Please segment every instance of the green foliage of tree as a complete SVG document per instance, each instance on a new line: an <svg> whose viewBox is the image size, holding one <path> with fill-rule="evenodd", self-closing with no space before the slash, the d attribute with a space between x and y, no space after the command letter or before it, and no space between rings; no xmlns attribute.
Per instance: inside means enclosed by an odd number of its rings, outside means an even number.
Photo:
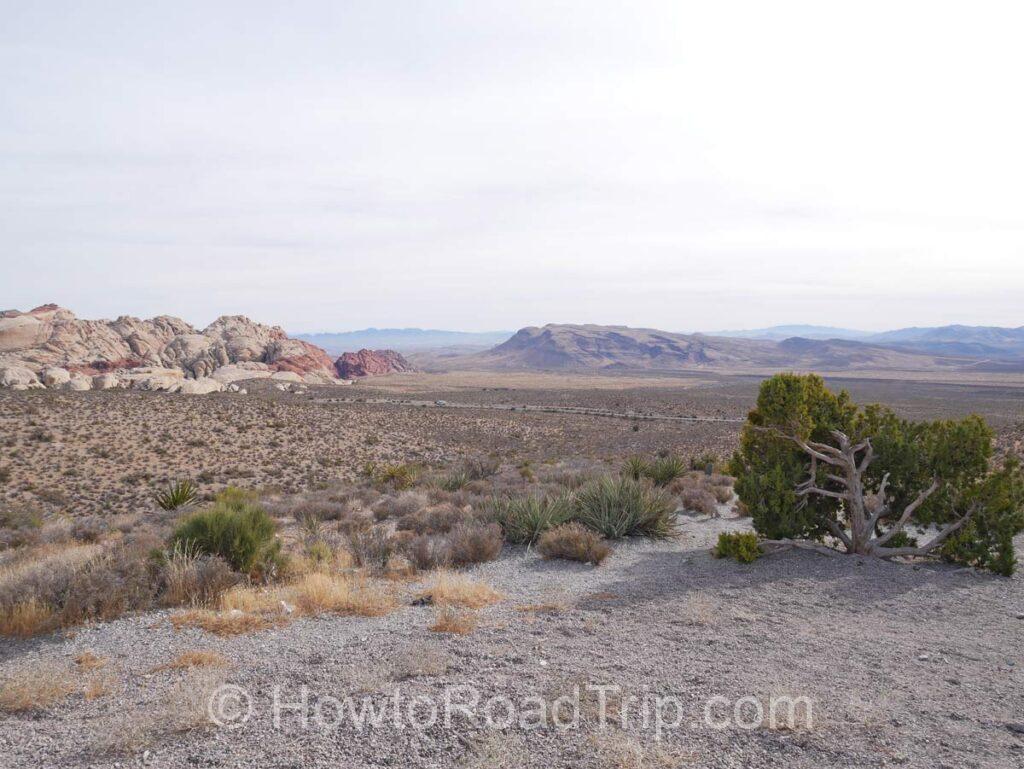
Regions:
<svg viewBox="0 0 1024 769"><path fill-rule="evenodd" d="M757 533L770 539L837 543L849 552L885 557L941 553L949 559L1009 575L1015 566L1012 538L1024 529L1024 473L1016 460L1008 460L1000 469L992 469L993 433L976 414L959 420L909 421L880 404L858 408L845 392L830 393L819 376L782 374L762 382L756 408L750 413L730 469L737 478L736 493L750 510Z"/></svg>

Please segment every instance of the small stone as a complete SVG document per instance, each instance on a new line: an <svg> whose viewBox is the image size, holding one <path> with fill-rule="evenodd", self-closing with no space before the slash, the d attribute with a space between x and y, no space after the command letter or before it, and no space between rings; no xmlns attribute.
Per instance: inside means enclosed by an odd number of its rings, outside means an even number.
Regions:
<svg viewBox="0 0 1024 769"><path fill-rule="evenodd" d="M926 661L930 659L930 655L926 653L921 653L923 654L919 654L917 659L920 661Z"/></svg>

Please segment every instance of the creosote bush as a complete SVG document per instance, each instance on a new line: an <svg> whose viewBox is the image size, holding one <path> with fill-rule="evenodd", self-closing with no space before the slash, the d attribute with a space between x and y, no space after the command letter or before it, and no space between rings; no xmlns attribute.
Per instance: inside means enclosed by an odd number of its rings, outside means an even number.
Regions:
<svg viewBox="0 0 1024 769"><path fill-rule="evenodd" d="M717 558L733 558L742 563L751 563L759 558L761 553L756 534L749 532L723 532L719 536L716 546L713 551L713 555Z"/></svg>
<svg viewBox="0 0 1024 769"><path fill-rule="evenodd" d="M538 551L547 558L561 558L599 566L611 552L611 548L606 544L600 535L579 523L571 522L551 529L541 535L538 541Z"/></svg>
<svg viewBox="0 0 1024 769"><path fill-rule="evenodd" d="M183 547L200 553L222 557L237 571L250 576L268 577L273 575L280 566L280 542L275 538L276 524L258 504L250 493L229 488L217 496L212 507L193 513L177 526L170 539L171 547Z"/></svg>

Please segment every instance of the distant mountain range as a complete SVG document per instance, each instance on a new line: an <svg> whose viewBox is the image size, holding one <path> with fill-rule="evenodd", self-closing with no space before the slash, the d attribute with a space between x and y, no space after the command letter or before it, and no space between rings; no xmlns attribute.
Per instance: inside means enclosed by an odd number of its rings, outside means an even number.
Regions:
<svg viewBox="0 0 1024 769"><path fill-rule="evenodd" d="M1024 326L1018 328L954 325L939 327L912 327L883 332L866 332L832 327L791 325L750 330L717 332L710 335L754 339L781 340L793 337L812 339L842 339L863 342L916 352L977 358L994 358L1002 360L1015 360L1024 358Z"/></svg>
<svg viewBox="0 0 1024 769"><path fill-rule="evenodd" d="M812 339L841 339L862 340L871 337L873 332L869 332L833 327L809 325L780 325L761 329L739 330L731 330L708 332L704 335L721 337L778 340L796 337Z"/></svg>
<svg viewBox="0 0 1024 769"><path fill-rule="evenodd" d="M469 332L415 329L369 329L340 333L300 334L295 337L325 348L332 356L361 349L391 349L414 355L416 365L443 369L496 368L574 370L746 370L785 369L836 371L846 370L961 371L1024 371L1024 328L949 326L934 328L907 328L882 333L809 325L787 325L758 329L689 334L619 326L551 324L541 327L528 327L515 332Z"/></svg>
<svg viewBox="0 0 1024 769"><path fill-rule="evenodd" d="M507 340L514 333L510 331L478 332L468 332L412 328L394 328L388 329L369 328L355 331L296 334L292 336L314 344L334 355L366 349L391 349L402 353L449 348L466 352L486 349Z"/></svg>

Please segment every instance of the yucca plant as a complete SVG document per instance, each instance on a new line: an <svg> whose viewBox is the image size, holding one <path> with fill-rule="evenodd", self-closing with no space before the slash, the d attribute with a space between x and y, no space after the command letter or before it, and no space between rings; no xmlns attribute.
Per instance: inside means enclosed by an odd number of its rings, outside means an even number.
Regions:
<svg viewBox="0 0 1024 769"><path fill-rule="evenodd" d="M675 533L675 501L671 495L646 483L628 478L616 478L606 477L585 486L577 492L574 499L572 519L602 534L609 539L616 539L628 536L642 536L658 539L670 537Z"/></svg>
<svg viewBox="0 0 1024 769"><path fill-rule="evenodd" d="M186 479L170 483L165 490L158 491L155 495L155 500L159 507L167 511L172 511L195 503L198 497L198 491L196 485L190 480Z"/></svg>
<svg viewBox="0 0 1024 769"><path fill-rule="evenodd" d="M666 486L674 480L687 472L687 466L682 458L673 455L669 455L664 457L660 457L654 460L650 465L645 475L653 481L656 486Z"/></svg>
<svg viewBox="0 0 1024 769"><path fill-rule="evenodd" d="M646 458L639 456L632 456L627 459L622 467L621 474L623 477L638 481L642 478L647 476L650 469L650 464Z"/></svg>
<svg viewBox="0 0 1024 769"><path fill-rule="evenodd" d="M442 478L438 483L438 487L445 491L454 492L464 488L471 480L468 473L463 470L459 470L452 473Z"/></svg>
<svg viewBox="0 0 1024 769"><path fill-rule="evenodd" d="M566 494L551 496L523 495L493 499L491 503L491 510L495 519L500 525L507 541L517 544L532 545L544 532L569 520L572 514L572 497Z"/></svg>

